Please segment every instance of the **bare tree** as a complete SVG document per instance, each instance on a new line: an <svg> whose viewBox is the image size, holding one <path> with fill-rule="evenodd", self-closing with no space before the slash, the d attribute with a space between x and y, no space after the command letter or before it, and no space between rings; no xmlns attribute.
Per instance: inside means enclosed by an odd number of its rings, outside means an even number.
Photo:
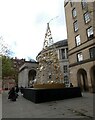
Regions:
<svg viewBox="0 0 95 120"><path fill-rule="evenodd" d="M9 56L13 54L12 50L10 50L9 45L4 41L2 35L0 38L0 56L4 55L5 56Z"/></svg>

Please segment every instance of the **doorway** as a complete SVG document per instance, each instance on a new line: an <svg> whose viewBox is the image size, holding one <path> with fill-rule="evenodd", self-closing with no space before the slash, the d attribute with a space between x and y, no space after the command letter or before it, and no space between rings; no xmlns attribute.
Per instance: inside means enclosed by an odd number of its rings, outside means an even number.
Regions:
<svg viewBox="0 0 95 120"><path fill-rule="evenodd" d="M95 93L95 67L94 65L91 69L90 73L91 77L92 88L94 93Z"/></svg>
<svg viewBox="0 0 95 120"><path fill-rule="evenodd" d="M79 69L77 73L78 86L80 87L82 91L88 91L88 85L87 74L85 70L83 69Z"/></svg>
<svg viewBox="0 0 95 120"><path fill-rule="evenodd" d="M28 87L32 87L34 81L36 76L36 71L32 69L32 70L29 71L28 76Z"/></svg>

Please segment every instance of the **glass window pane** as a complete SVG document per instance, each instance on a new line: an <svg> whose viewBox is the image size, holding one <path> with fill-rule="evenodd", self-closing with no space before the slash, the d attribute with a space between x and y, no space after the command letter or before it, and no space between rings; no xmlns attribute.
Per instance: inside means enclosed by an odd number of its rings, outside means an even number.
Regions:
<svg viewBox="0 0 95 120"><path fill-rule="evenodd" d="M77 16L76 10L75 7L72 11L72 14L74 18Z"/></svg>
<svg viewBox="0 0 95 120"><path fill-rule="evenodd" d="M78 22L76 20L74 23L74 31L77 31L78 29Z"/></svg>
<svg viewBox="0 0 95 120"><path fill-rule="evenodd" d="M82 2L82 6L83 10L85 8L87 8L87 0L82 0L81 4Z"/></svg>
<svg viewBox="0 0 95 120"><path fill-rule="evenodd" d="M70 0L71 8L74 4L74 1L72 0Z"/></svg>
<svg viewBox="0 0 95 120"><path fill-rule="evenodd" d="M91 27L87 29L87 36L90 37L93 35L93 28Z"/></svg>
<svg viewBox="0 0 95 120"><path fill-rule="evenodd" d="M75 40L76 38L76 44L78 47L81 43L80 35L79 35L77 36L76 36Z"/></svg>
<svg viewBox="0 0 95 120"><path fill-rule="evenodd" d="M62 60L63 59L65 59L65 49L61 49Z"/></svg>
<svg viewBox="0 0 95 120"><path fill-rule="evenodd" d="M90 20L90 15L87 11L84 15L85 24L86 22L87 24Z"/></svg>
<svg viewBox="0 0 95 120"><path fill-rule="evenodd" d="M80 54L77 54L77 57L78 61L82 61L83 60L83 56L82 53L78 53Z"/></svg>
<svg viewBox="0 0 95 120"><path fill-rule="evenodd" d="M65 73L67 73L68 72L67 65L65 65L63 66L64 72Z"/></svg>
<svg viewBox="0 0 95 120"><path fill-rule="evenodd" d="M91 58L95 58L95 47L89 49L90 57Z"/></svg>
<svg viewBox="0 0 95 120"><path fill-rule="evenodd" d="M64 76L64 82L67 82L68 80L68 76Z"/></svg>

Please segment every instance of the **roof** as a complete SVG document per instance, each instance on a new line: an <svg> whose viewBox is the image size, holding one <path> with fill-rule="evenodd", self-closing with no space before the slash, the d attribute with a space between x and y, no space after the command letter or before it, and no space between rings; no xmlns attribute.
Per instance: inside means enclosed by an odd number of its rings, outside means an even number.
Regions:
<svg viewBox="0 0 95 120"><path fill-rule="evenodd" d="M61 40L57 42L56 42L52 45L47 48L48 49L43 49L43 50L39 52L37 56L39 56L42 52L52 49L53 46L57 47L55 48L61 47L68 46L68 44L67 39L63 39L65 40Z"/></svg>
<svg viewBox="0 0 95 120"><path fill-rule="evenodd" d="M57 47L66 46L68 45L67 39L63 39L65 40L61 40L53 44L54 45Z"/></svg>

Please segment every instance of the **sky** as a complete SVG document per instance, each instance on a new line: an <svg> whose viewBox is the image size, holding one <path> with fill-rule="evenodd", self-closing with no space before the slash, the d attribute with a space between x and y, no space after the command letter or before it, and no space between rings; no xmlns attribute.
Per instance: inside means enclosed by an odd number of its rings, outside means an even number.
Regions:
<svg viewBox="0 0 95 120"><path fill-rule="evenodd" d="M43 44L47 26L47 24L51 19L50 26L50 28L52 33L53 41L55 42L66 39L67 38L66 27L65 19L64 4L64 0L0 0L0 36L2 36L3 40L10 48L14 53L13 57L14 56L20 59L23 58L31 58L35 60L36 60L36 57L38 54L43 48ZM51 20L52 18L54 20Z"/></svg>

